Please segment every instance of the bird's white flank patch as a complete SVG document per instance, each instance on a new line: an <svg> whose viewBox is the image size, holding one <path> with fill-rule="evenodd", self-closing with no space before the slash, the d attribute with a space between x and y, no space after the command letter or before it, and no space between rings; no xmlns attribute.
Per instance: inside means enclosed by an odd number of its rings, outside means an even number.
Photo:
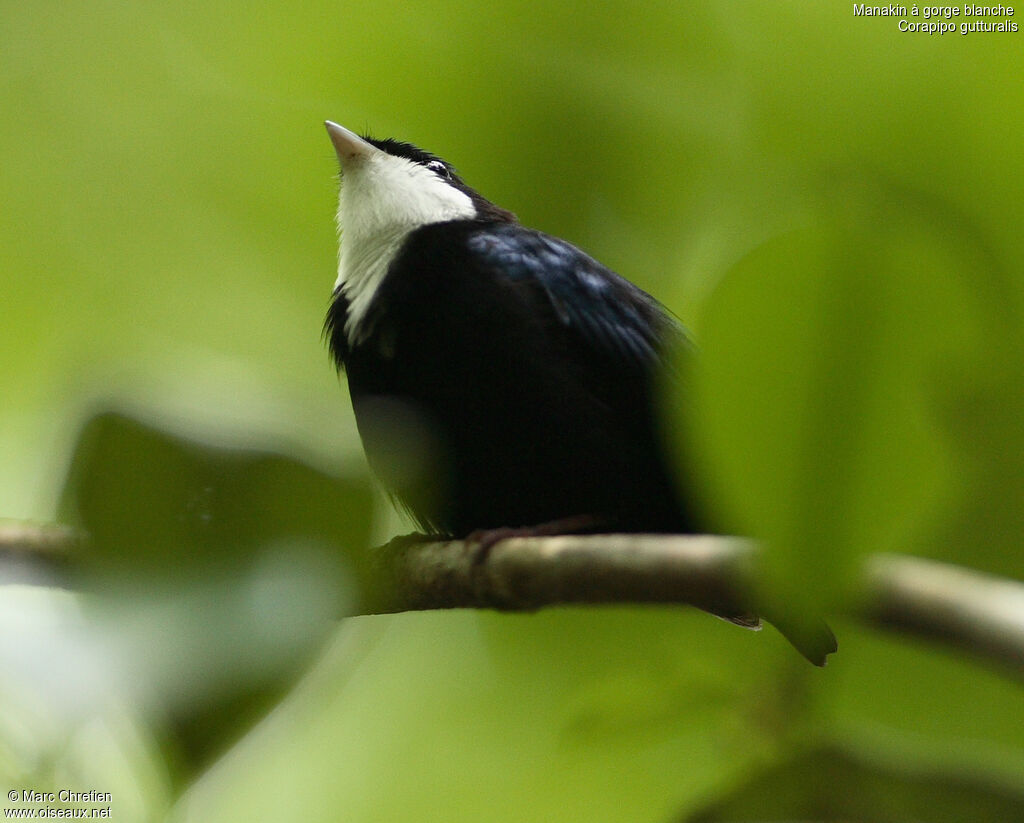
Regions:
<svg viewBox="0 0 1024 823"><path fill-rule="evenodd" d="M343 162L342 179L337 217L340 239L339 264L335 290L340 288L350 304L344 332L352 345L360 341L362 321L400 246L411 231L424 225L474 217L477 211L470 197L443 180L433 171L413 161L378 150L366 155L357 156Z"/></svg>

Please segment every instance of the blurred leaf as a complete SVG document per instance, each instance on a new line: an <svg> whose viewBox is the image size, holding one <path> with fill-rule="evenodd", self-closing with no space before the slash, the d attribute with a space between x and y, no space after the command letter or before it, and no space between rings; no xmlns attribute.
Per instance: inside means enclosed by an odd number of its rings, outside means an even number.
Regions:
<svg viewBox="0 0 1024 823"><path fill-rule="evenodd" d="M132 670L140 701L170 717L186 761L192 768L278 698L319 647L336 618L350 606L340 601L366 593L361 573L368 543L372 498L367 481L331 477L284 456L211 447L160 431L113 412L97 416L85 426L72 465L62 507L66 517L86 531L91 552L74 564L94 597L93 610L119 665Z"/></svg>
<svg viewBox="0 0 1024 823"><path fill-rule="evenodd" d="M826 747L803 753L754 777L725 799L683 819L689 823L714 823L730 821L787 821L857 821L861 823L912 823L917 820L932 823L998 823L1024 819L1024 793L975 777L922 770L914 765L877 762L836 747Z"/></svg>
<svg viewBox="0 0 1024 823"><path fill-rule="evenodd" d="M952 436L952 448L958 463L959 495L920 541L920 549L938 558L967 564L997 574L1024 580L1024 404L1024 333L1019 329L1004 336L998 349L991 351L986 368L970 374L958 391L948 393L943 400L943 417Z"/></svg>
<svg viewBox="0 0 1024 823"><path fill-rule="evenodd" d="M307 541L312 545L330 547L338 559L356 565L369 542L373 493L366 479L332 477L283 455L215 447L188 440L110 411L95 417L83 427L61 503L62 519L84 527L96 554L91 560L103 563L108 573L178 575L195 578L254 558L274 542Z"/></svg>
<svg viewBox="0 0 1024 823"><path fill-rule="evenodd" d="M327 658L263 725L213 767L179 805L174 821L227 822L254 816L273 820L336 821L340 813L349 821L489 821L553 820L625 822L666 820L683 800L694 802L722 783L734 783L778 745L778 739L805 709L806 690L795 687L801 679L820 673L797 658L777 633L752 633L689 608L566 608L525 615L499 615L463 610L363 617L349 620ZM787 690L773 688L780 672L797 672Z"/></svg>
<svg viewBox="0 0 1024 823"><path fill-rule="evenodd" d="M677 399L677 412L687 417L708 482L708 504L718 511L725 528L755 535L768 543L767 570L775 596L792 604L833 605L848 592L860 557L869 552L909 550L958 486L950 433L942 426L942 405L984 371L1008 324L1000 294L1000 274L985 267L982 242L966 232L950 233L945 214L926 198L893 186L867 185L863 173L852 182L830 177L831 194L809 200L806 226L769 241L735 266L708 301L693 397Z"/></svg>
<svg viewBox="0 0 1024 823"><path fill-rule="evenodd" d="M893 633L866 629L849 621L836 621L836 629L842 639L842 651L831 659L827 678L814 680L814 705L819 714L818 734L848 744L858 750L876 751L891 760L954 774L982 774L1024 790L1024 694L1019 679L994 668L979 665L974 659L955 651Z"/></svg>

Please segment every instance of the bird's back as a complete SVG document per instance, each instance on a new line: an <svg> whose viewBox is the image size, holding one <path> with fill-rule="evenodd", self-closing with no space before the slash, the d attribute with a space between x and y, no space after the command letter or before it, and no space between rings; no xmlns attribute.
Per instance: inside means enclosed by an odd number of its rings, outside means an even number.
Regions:
<svg viewBox="0 0 1024 823"><path fill-rule="evenodd" d="M421 227L408 237L367 313L362 341L351 346L340 331L339 317L330 323L336 355L344 362L365 451L377 474L428 531L460 536L477 529L529 526L581 515L596 518L612 529L691 532L695 526L672 482L655 420L654 383L662 366L664 349L680 330L657 302L568 243L512 223L452 222Z"/></svg>

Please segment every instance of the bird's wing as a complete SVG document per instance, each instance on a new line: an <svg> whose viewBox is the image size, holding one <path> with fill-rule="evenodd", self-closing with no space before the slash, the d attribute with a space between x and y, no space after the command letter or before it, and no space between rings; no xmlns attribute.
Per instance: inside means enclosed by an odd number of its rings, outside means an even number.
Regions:
<svg viewBox="0 0 1024 823"><path fill-rule="evenodd" d="M496 271L522 289L539 310L549 312L550 319L591 348L602 350L611 361L630 370L647 369L659 361L670 337L685 341L685 333L680 324L653 298L568 242L515 224L496 224L471 234L467 239L468 248L486 271Z"/></svg>

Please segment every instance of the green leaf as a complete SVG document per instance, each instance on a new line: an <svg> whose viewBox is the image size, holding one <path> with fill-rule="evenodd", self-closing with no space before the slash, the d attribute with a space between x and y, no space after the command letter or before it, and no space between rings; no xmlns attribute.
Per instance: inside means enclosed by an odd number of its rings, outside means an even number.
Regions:
<svg viewBox="0 0 1024 823"><path fill-rule="evenodd" d="M233 567L239 562L253 559L274 542L301 541L328 548L338 557L357 563L369 543L372 494L367 478L335 478L281 454L222 448L189 440L111 411L97 416L83 426L61 502L62 519L80 525L88 534L95 554L91 561L106 564L110 572L196 576Z"/></svg>
<svg viewBox="0 0 1024 823"><path fill-rule="evenodd" d="M862 556L873 552L918 550L924 533L958 489L958 467L942 408L991 363L992 330L1008 328L1007 314L998 300L1000 277L980 251L984 243L966 231L950 231L949 210L917 193L889 184L850 183L839 177L829 194L810 198L803 227L772 238L733 267L707 302L692 396L677 399L676 410L684 419L707 484L707 500L725 527L762 538L767 545L767 589L796 608L834 606L851 591Z"/></svg>
<svg viewBox="0 0 1024 823"><path fill-rule="evenodd" d="M332 477L283 455L209 446L158 430L114 412L97 415L84 428L72 463L62 505L65 517L86 532L90 552L73 560L80 584L90 593L95 629L106 638L115 666L142 691L136 697L149 707L155 694L160 715L170 720L185 773L205 760L273 704L309 662L353 597L369 596L366 564L373 496L366 480Z"/></svg>
<svg viewBox="0 0 1024 823"><path fill-rule="evenodd" d="M858 821L862 823L908 823L913 820L934 823L996 823L1024 819L1024 793L981 778L924 769L914 765L875 760L837 747L825 747L802 753L776 766L766 769L736 789L732 794L685 818L686 823L721 823L745 821Z"/></svg>

